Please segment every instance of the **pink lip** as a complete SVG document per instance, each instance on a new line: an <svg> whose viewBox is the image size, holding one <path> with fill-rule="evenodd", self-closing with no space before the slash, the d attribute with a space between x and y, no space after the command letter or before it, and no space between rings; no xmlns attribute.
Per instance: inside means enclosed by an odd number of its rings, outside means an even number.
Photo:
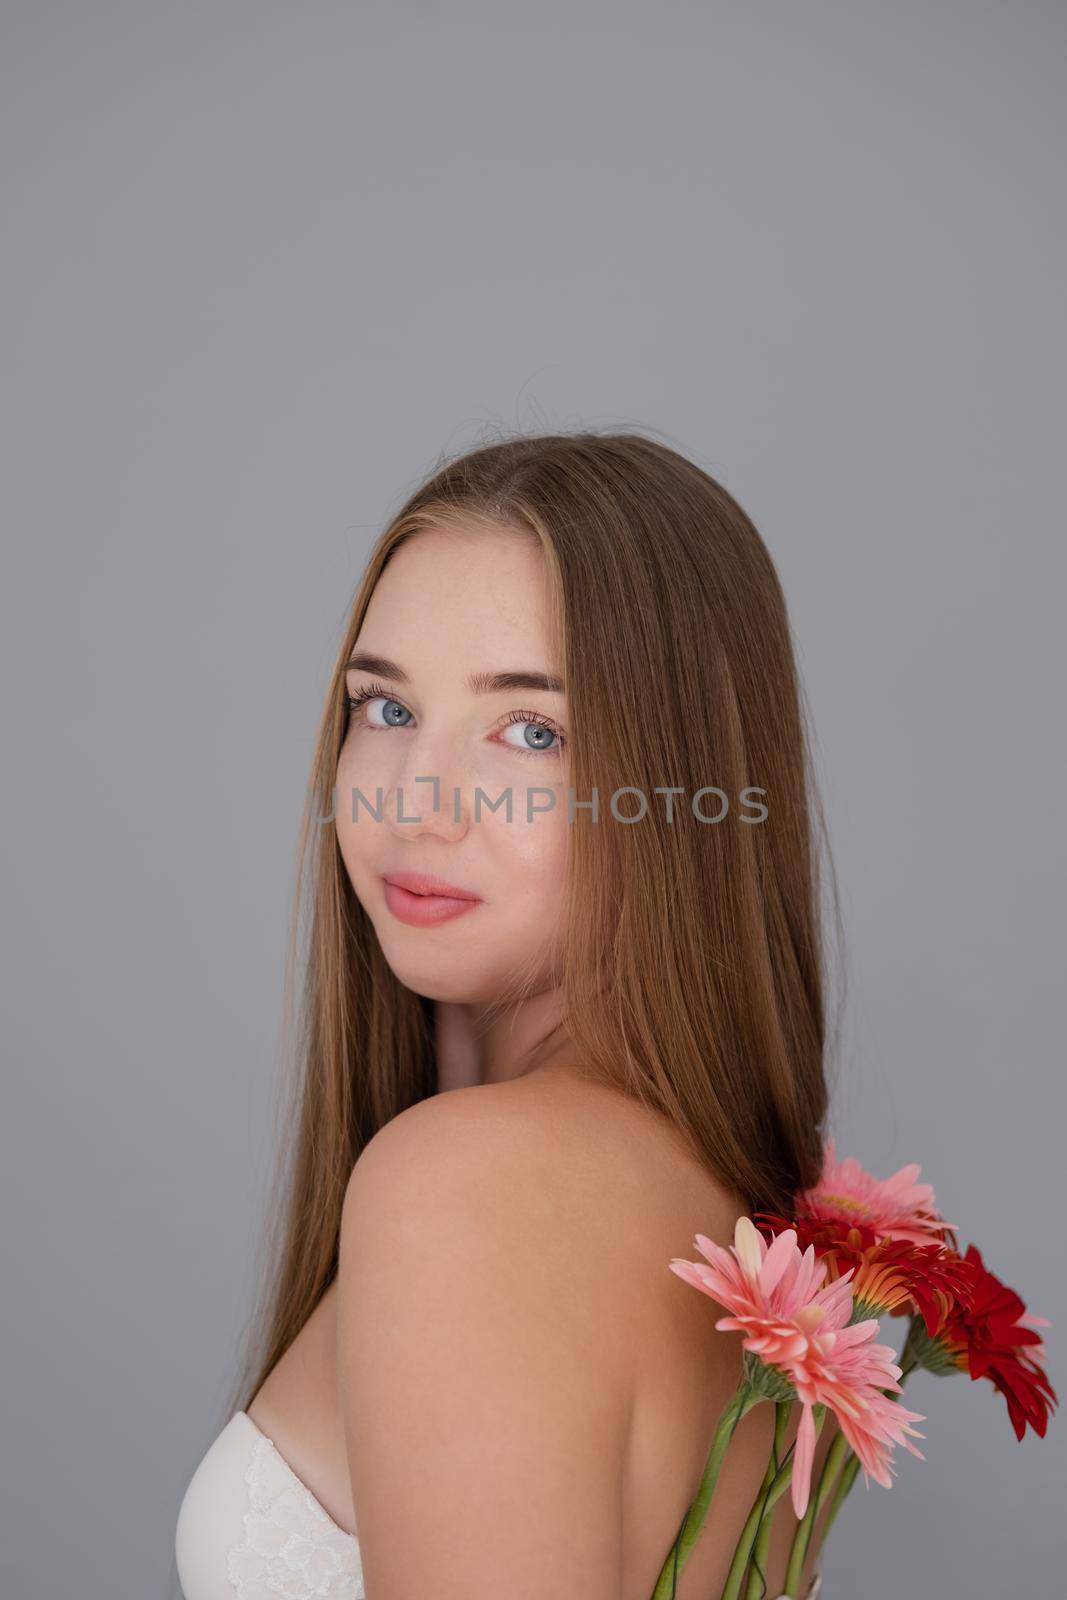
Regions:
<svg viewBox="0 0 1067 1600"><path fill-rule="evenodd" d="M393 915L406 924L423 927L437 925L469 911L482 902L480 897L432 875L397 871L383 876L386 904Z"/></svg>
<svg viewBox="0 0 1067 1600"><path fill-rule="evenodd" d="M471 891L449 883L433 874L400 871L383 874L384 880L414 894L425 896L442 896L450 898L476 901L481 898Z"/></svg>

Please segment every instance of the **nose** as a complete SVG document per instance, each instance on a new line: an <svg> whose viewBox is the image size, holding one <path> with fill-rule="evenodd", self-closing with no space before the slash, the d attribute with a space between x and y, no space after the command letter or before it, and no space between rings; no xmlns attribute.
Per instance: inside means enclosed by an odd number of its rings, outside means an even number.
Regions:
<svg viewBox="0 0 1067 1600"><path fill-rule="evenodd" d="M391 832L407 841L436 837L443 841L457 842L464 838L469 828L471 809L466 776L453 761L441 761L439 743L435 751L433 743L412 741L409 755L392 788L384 796L385 818Z"/></svg>

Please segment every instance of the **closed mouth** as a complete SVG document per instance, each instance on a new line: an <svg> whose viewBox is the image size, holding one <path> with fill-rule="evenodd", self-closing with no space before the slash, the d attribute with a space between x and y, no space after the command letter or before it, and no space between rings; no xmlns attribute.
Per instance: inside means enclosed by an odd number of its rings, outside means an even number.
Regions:
<svg viewBox="0 0 1067 1600"><path fill-rule="evenodd" d="M430 874L398 872L382 874L384 881L407 892L421 897L440 898L473 901L477 901L482 898L471 891L449 883Z"/></svg>

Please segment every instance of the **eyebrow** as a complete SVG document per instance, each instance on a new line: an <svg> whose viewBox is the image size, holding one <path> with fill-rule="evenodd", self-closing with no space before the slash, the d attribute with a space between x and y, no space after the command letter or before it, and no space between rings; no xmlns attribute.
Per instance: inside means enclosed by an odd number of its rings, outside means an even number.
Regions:
<svg viewBox="0 0 1067 1600"><path fill-rule="evenodd" d="M549 692L564 694L564 681L556 675L526 670L514 670L502 672L477 672L470 675L465 682L472 692L478 694L509 692L517 690L541 690ZM399 684L409 683L410 679L400 666L386 658L365 652L355 652L346 663L346 670L358 670L390 679Z"/></svg>

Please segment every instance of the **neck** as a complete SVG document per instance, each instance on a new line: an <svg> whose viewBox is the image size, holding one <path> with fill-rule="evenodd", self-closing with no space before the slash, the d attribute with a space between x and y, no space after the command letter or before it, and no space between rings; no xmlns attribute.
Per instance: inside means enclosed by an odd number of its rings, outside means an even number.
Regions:
<svg viewBox="0 0 1067 1600"><path fill-rule="evenodd" d="M439 1001L434 1004L438 1092L474 1084L500 1083L522 1077L557 1062L567 1043L562 1023L562 995L560 989L552 989L524 998L503 1010L488 1014L485 1007L475 1004Z"/></svg>

